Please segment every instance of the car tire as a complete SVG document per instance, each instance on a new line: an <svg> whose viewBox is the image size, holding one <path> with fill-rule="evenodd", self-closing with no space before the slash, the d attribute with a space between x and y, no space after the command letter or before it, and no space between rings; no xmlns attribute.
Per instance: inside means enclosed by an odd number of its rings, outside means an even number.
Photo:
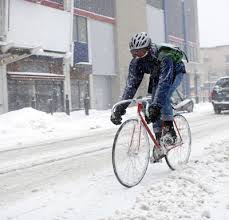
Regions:
<svg viewBox="0 0 229 220"><path fill-rule="evenodd" d="M215 114L220 114L221 113L221 109L217 107L214 107L214 110Z"/></svg>

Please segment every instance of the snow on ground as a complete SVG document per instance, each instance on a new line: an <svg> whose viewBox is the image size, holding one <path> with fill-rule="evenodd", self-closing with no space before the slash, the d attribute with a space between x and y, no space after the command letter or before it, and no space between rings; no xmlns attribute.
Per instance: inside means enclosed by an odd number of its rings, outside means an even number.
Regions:
<svg viewBox="0 0 229 220"><path fill-rule="evenodd" d="M99 111L91 110L89 116L85 115L84 111L79 111L71 112L71 115L69 116L64 113L55 113L52 115L44 112L38 111L32 108L24 108L19 110L0 115L0 151L7 149L13 146L15 147L19 147L36 143L36 144L61 140L70 138L75 137L79 137L85 135L90 131L101 129L105 129L110 128L115 126L108 120L110 116L110 110L103 111Z"/></svg>
<svg viewBox="0 0 229 220"><path fill-rule="evenodd" d="M154 175L159 177L157 181L150 180L151 176L150 173L146 176L141 184L136 187L127 190L122 188L115 179L113 172L109 171L104 171L105 174L98 174L82 178L82 180L77 184L78 192L75 183L66 184L64 189L53 188L49 191L37 192L25 201L20 201L14 206L1 211L1 216L7 216L10 210L16 213L22 213L26 209L25 213L12 219L22 220L33 219L37 220L44 219L69 219L67 220L83 219L136 220L173 220L182 219L203 220L207 219L220 220L229 220L229 137L221 135L223 137L210 141L210 145L205 145L204 149L201 155L192 157L190 162L183 169L170 172L165 171L160 166ZM102 111L91 110L89 116L85 115L84 111L80 111L72 112L69 117L64 113L56 113L52 115L37 111L31 108L26 108L19 110L0 115L0 151L6 150L12 148L19 148L26 145L33 145L76 137L85 136L89 133L116 127L109 120L110 114L110 110ZM211 103L202 103L195 106L194 113L186 114L186 117L191 119L193 114L197 117L201 117L205 112L213 111ZM104 208L111 207L113 203L120 202L119 198L123 204L123 208L118 207L114 214L110 214L110 209L104 210L105 214L98 213L97 207ZM87 210L84 204L94 207L92 210L88 210L87 218L75 218L75 216L82 216L80 212L83 209ZM155 168L149 167L148 173L155 172ZM126 117L133 114L133 110L129 110ZM104 204L103 199L108 198L109 204ZM129 198L136 200L133 204Z"/></svg>
<svg viewBox="0 0 229 220"><path fill-rule="evenodd" d="M38 111L32 108L24 108L19 110L9 112L0 116L0 151L8 149L12 147L16 148L21 146L51 142L71 138L78 137L86 135L90 132L115 127L109 120L111 112L110 110L97 111L95 110L90 110L88 117L84 111L77 111L71 112L71 115L69 116L64 113L55 113L52 115L44 112ZM212 107L210 103L202 103L195 106L194 111L200 113ZM133 114L133 109L129 109L124 117L124 119L128 117Z"/></svg>
<svg viewBox="0 0 229 220"><path fill-rule="evenodd" d="M135 204L131 209L121 212L117 210L115 215L108 220L119 219L128 220L141 219L141 220L152 219L158 220L193 219L197 220L204 219L216 219L223 220L229 219L229 162L229 139L226 141L222 141L205 148L205 156L199 160L190 161L188 165L168 175L168 177L150 187L150 188L137 197Z"/></svg>

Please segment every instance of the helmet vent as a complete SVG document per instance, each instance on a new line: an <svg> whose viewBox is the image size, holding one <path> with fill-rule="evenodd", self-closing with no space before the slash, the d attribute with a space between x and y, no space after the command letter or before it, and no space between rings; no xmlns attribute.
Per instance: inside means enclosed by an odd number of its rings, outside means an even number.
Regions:
<svg viewBox="0 0 229 220"><path fill-rule="evenodd" d="M146 32L140 32L142 33L138 33L134 35L131 39L130 43L129 44L130 50L139 49L148 47L151 43L151 39L148 36Z"/></svg>

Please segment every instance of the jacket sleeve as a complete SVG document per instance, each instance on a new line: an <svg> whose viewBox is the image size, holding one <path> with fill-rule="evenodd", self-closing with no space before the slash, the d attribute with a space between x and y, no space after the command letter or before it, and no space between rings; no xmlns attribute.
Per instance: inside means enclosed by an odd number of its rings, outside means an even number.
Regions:
<svg viewBox="0 0 229 220"><path fill-rule="evenodd" d="M160 72L158 85L154 96L152 105L157 105L155 106L163 107L165 103L166 97L170 88L171 84L172 86L174 75L174 67L172 58L168 56L167 56L163 58L160 65Z"/></svg>
<svg viewBox="0 0 229 220"><path fill-rule="evenodd" d="M133 98L136 93L139 86L140 85L144 75L144 72L141 66L140 62L137 61L139 60L133 59L130 63L129 67L129 71L127 80L123 95L122 96L122 100L131 99ZM128 105L124 106L127 107Z"/></svg>

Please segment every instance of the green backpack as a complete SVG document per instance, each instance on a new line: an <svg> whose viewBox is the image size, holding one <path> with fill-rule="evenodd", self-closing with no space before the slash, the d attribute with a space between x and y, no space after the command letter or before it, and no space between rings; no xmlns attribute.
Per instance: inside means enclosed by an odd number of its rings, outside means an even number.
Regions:
<svg viewBox="0 0 229 220"><path fill-rule="evenodd" d="M189 62L187 56L184 51L183 51L178 47L171 44L167 44L163 43L165 44L155 44L155 46L157 50L157 57L160 62L164 56L170 56L173 60L176 64L177 63L181 62L184 57L188 63Z"/></svg>

